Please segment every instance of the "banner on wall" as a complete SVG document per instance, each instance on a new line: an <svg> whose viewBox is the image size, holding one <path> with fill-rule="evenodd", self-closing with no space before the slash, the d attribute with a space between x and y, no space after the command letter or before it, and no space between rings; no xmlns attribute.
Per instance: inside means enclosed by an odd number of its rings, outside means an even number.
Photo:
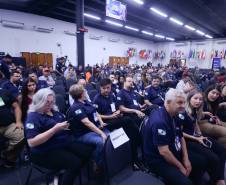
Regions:
<svg viewBox="0 0 226 185"><path fill-rule="evenodd" d="M215 57L214 59L213 57L212 65L212 69L216 69L215 70L220 68L221 66L221 58L217 57Z"/></svg>

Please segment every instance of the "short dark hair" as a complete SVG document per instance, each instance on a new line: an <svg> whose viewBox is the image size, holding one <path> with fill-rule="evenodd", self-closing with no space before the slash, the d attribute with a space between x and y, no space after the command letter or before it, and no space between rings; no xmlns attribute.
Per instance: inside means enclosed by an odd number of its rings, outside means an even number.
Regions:
<svg viewBox="0 0 226 185"><path fill-rule="evenodd" d="M111 84L111 80L107 78L105 78L100 81L100 85L101 87Z"/></svg>
<svg viewBox="0 0 226 185"><path fill-rule="evenodd" d="M17 70L12 70L10 73L10 77L14 75L15 73L22 74Z"/></svg>
<svg viewBox="0 0 226 185"><path fill-rule="evenodd" d="M12 56L8 54L7 54L2 58L5 58L12 59Z"/></svg>
<svg viewBox="0 0 226 185"><path fill-rule="evenodd" d="M153 81L155 79L159 79L161 81L162 80L160 76L154 75L156 76L152 76L152 80L150 81Z"/></svg>

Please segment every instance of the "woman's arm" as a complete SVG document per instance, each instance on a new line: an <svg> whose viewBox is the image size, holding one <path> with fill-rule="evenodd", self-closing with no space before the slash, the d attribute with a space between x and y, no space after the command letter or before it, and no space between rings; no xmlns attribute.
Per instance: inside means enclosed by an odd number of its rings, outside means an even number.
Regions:
<svg viewBox="0 0 226 185"><path fill-rule="evenodd" d="M56 133L67 128L68 128L69 124L68 125L67 121L63 121L65 122L58 123L53 127L46 131L42 133L37 135L33 138L28 139L28 145L31 147L35 147L40 145L46 142L47 141Z"/></svg>

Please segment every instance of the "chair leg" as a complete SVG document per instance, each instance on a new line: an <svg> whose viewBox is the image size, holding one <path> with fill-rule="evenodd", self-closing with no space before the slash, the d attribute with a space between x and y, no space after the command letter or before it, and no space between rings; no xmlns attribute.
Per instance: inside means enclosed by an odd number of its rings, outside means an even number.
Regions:
<svg viewBox="0 0 226 185"><path fill-rule="evenodd" d="M29 170L27 178L25 182L25 185L29 185L30 178L32 173L33 169L34 168L30 167L30 170Z"/></svg>
<svg viewBox="0 0 226 185"><path fill-rule="evenodd" d="M79 177L79 185L82 185L82 174L80 170Z"/></svg>

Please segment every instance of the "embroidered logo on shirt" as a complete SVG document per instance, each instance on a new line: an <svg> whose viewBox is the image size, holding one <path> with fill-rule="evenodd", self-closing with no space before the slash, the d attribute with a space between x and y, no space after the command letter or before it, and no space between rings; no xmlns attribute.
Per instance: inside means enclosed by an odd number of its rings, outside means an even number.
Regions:
<svg viewBox="0 0 226 185"><path fill-rule="evenodd" d="M158 129L158 134L164 136L166 135L166 131L162 129Z"/></svg>
<svg viewBox="0 0 226 185"><path fill-rule="evenodd" d="M97 104L93 104L95 108L98 108L98 105Z"/></svg>
<svg viewBox="0 0 226 185"><path fill-rule="evenodd" d="M79 109L75 111L76 116L77 115L82 113L83 112Z"/></svg>
<svg viewBox="0 0 226 185"><path fill-rule="evenodd" d="M179 114L178 117L183 120L185 119L184 115L183 114Z"/></svg>
<svg viewBox="0 0 226 185"><path fill-rule="evenodd" d="M117 97L117 100L121 100L121 97Z"/></svg>
<svg viewBox="0 0 226 185"><path fill-rule="evenodd" d="M27 123L26 126L27 129L34 129L34 124L32 123Z"/></svg>
<svg viewBox="0 0 226 185"><path fill-rule="evenodd" d="M146 97L148 94L146 91L145 93Z"/></svg>

